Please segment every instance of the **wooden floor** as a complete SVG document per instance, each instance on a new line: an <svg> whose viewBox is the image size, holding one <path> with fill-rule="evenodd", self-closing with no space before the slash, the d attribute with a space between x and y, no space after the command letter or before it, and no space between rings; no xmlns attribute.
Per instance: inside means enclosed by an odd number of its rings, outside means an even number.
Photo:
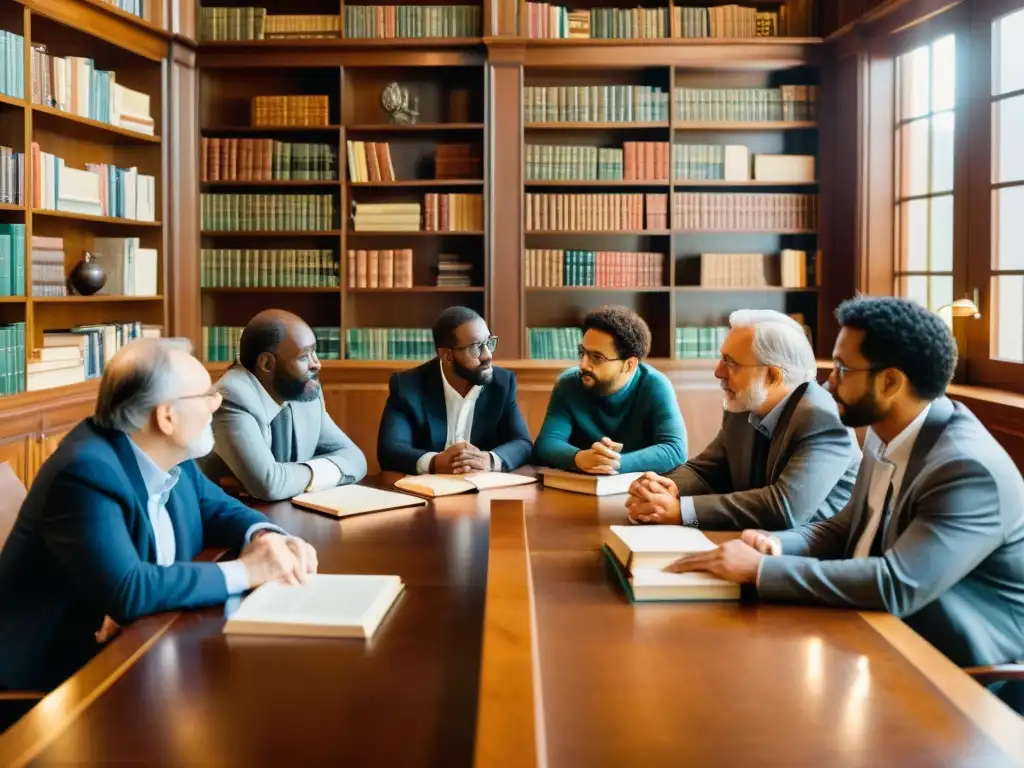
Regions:
<svg viewBox="0 0 1024 768"><path fill-rule="evenodd" d="M0 765L115 764L252 766L256 765L457 766L503 764L485 749L494 737L494 709L479 717L502 687L493 685L498 662L519 670L506 700L535 712L508 721L534 740L513 763L558 766L741 766L1015 765L1024 752L1024 729L1019 718L894 619L849 611L742 603L630 605L599 550L602 530L623 518L622 497L598 498L527 487L440 499L425 506L338 520L282 504L265 508L274 521L317 546L321 571L399 574L408 586L371 642L227 637L221 627L233 606L150 618L134 626L0 738ZM489 543L491 505L491 499L522 499L526 519L522 537L507 526ZM493 648L506 633L512 660L489 653L482 669L482 647ZM488 545L505 547L503 557L491 555L489 568ZM514 625L493 625L501 609ZM530 567L516 565L518 545Z"/></svg>

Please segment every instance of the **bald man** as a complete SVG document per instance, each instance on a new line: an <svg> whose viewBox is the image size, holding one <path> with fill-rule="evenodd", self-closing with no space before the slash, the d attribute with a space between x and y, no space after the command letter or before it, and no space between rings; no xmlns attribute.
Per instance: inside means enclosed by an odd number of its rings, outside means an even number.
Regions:
<svg viewBox="0 0 1024 768"><path fill-rule="evenodd" d="M300 581L317 568L313 548L271 524L265 516L223 493L192 462L212 448L211 418L221 401L204 366L190 354L187 339L144 339L124 346L109 362L100 384L95 414L73 429L42 467L0 552L0 689L50 690L83 665L122 626L146 615L225 603L227 598L271 580ZM191 562L205 547L224 548L239 554L237 559L218 562Z"/></svg>
<svg viewBox="0 0 1024 768"><path fill-rule="evenodd" d="M320 362L316 354L316 335L300 317L281 310L267 310L256 315L241 333L238 361L216 383L224 402L213 418L214 451L200 464L207 475L218 482L233 477L251 497L271 501L287 499L303 493L360 481L366 474L366 457L327 414L318 378Z"/></svg>

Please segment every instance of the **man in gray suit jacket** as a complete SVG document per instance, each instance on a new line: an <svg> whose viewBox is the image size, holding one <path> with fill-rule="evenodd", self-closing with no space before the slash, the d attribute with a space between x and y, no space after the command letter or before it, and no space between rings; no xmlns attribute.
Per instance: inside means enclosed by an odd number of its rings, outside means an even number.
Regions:
<svg viewBox="0 0 1024 768"><path fill-rule="evenodd" d="M290 498L301 493L359 481L366 475L366 460L360 449L340 430L327 413L318 379L320 362L316 354L316 338L311 328L296 315L278 310L267 310L255 316L243 331L239 344L239 360L216 382L224 403L213 417L215 448L201 467L214 481L233 475L251 497L272 501Z"/></svg>
<svg viewBox="0 0 1024 768"><path fill-rule="evenodd" d="M1024 480L1009 456L967 408L942 396L956 365L956 347L943 321L913 301L884 297L854 299L836 310L842 328L834 349L834 368L830 382L845 424L870 427L866 434L864 456L851 503L835 517L776 535L752 530L712 552L680 560L669 568L676 571L704 570L740 583L755 583L762 599L887 611L899 617L960 666L1006 663L1024 656ZM1006 687L999 693L1013 703L1019 693Z"/></svg>
<svg viewBox="0 0 1024 768"><path fill-rule="evenodd" d="M715 374L722 384L725 413L721 431L702 453L664 477L649 472L632 484L626 505L632 522L689 525L706 529L739 530L751 526L775 531L834 516L849 502L860 461L860 451L853 436L841 422L835 402L814 380L817 369L814 353L800 325L783 313L767 310L740 310L729 316L732 329L724 341Z"/></svg>

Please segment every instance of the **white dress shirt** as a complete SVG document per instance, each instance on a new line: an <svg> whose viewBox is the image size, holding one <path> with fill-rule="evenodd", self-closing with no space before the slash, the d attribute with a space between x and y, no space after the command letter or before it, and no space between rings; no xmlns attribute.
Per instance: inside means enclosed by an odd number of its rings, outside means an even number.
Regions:
<svg viewBox="0 0 1024 768"><path fill-rule="evenodd" d="M482 391L482 385L473 385L464 397L450 385L445 376L443 366L439 360L446 409L447 425L445 449L460 441L470 442L476 402ZM437 452L426 452L417 460L416 469L418 474L429 474L430 464ZM501 458L491 451L491 469L499 472L502 468Z"/></svg>
<svg viewBox="0 0 1024 768"><path fill-rule="evenodd" d="M313 458L301 463L310 468L312 474L311 481L306 490L311 492L336 487L342 481L342 473L339 467L329 459L323 458ZM250 373L259 393L264 412L267 426L263 430L263 436L267 446L271 447L272 441L270 422L279 415L283 407L291 407L287 402L283 405L277 403L264 388L257 378Z"/></svg>
<svg viewBox="0 0 1024 768"><path fill-rule="evenodd" d="M865 459L871 461L867 504L870 517L854 550L853 557L867 557L879 526L884 525L885 501L888 494L890 498L889 510L895 506L913 447L930 409L929 403L916 418L886 445L870 427L866 432L863 453ZM891 483L892 490L890 495L889 488Z"/></svg>
<svg viewBox="0 0 1024 768"><path fill-rule="evenodd" d="M129 438L147 493L147 513L155 539L157 565L167 567L176 561L176 539L171 519L166 506L170 493L179 480L181 469L176 466L165 472ZM235 560L217 563L225 578L228 594L233 595L241 594L250 588L247 572L241 561ZM256 532L262 529L270 529L283 534L281 529L269 523L255 523L245 532L243 546L249 543Z"/></svg>

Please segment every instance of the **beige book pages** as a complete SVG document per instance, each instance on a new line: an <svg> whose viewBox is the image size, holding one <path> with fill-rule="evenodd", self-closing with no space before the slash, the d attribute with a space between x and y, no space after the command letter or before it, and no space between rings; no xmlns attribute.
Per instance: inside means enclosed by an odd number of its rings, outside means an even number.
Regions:
<svg viewBox="0 0 1024 768"><path fill-rule="evenodd" d="M470 492L478 490L487 490L528 484L536 482L535 478L516 474L496 472L477 472L464 475L442 474L410 475L402 478L394 484L397 488L429 497L437 497Z"/></svg>
<svg viewBox="0 0 1024 768"><path fill-rule="evenodd" d="M302 494L291 499L293 504L336 516L341 517L412 506L422 505L426 503L423 499L406 494L392 492L360 485L345 485L315 492Z"/></svg>

